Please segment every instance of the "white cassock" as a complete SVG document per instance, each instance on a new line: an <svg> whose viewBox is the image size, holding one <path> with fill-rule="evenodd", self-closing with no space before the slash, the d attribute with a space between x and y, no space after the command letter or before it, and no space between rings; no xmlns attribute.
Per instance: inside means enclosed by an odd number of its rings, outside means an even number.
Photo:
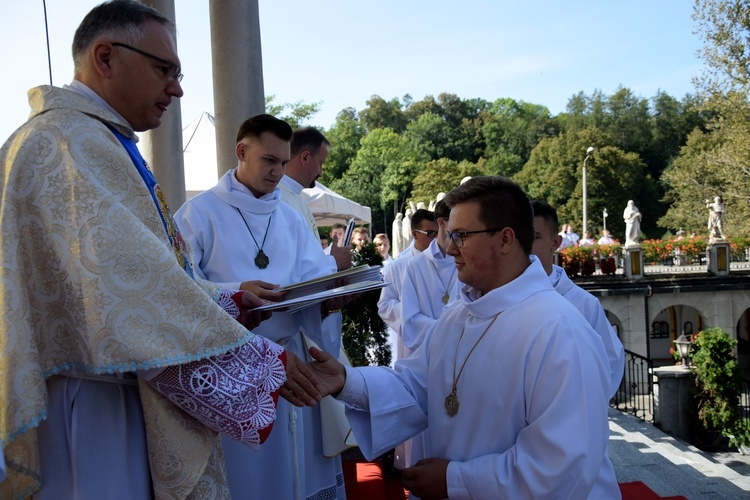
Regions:
<svg viewBox="0 0 750 500"><path fill-rule="evenodd" d="M347 414L364 457L372 458L429 427L428 455L450 460L446 476L449 498L621 498L613 467L606 454L609 432L607 410L609 374L601 339L569 302L554 290L538 259L532 256L530 265L519 278L484 295L465 285L460 300L446 311L420 347L410 357L397 363L395 370L378 367L347 369L347 382L339 398L348 404ZM458 411L453 417L446 412L446 402L457 373L461 372L457 384Z"/></svg>
<svg viewBox="0 0 750 500"><path fill-rule="evenodd" d="M551 283L558 292L576 307L601 338L604 345L610 370L609 394L610 398L617 392L624 373L624 348L607 318L602 306L598 299L572 282L568 277L564 269L558 266L553 266L553 270L550 276Z"/></svg>
<svg viewBox="0 0 750 500"><path fill-rule="evenodd" d="M442 253L437 240L434 238L426 250L408 260L402 281L401 294L402 342L409 353L417 349L424 339L426 332L432 329L445 309L459 298L460 286L453 257ZM427 430L396 447L394 463L400 469L410 467L423 458L427 458L424 444L428 439Z"/></svg>
<svg viewBox="0 0 750 500"><path fill-rule="evenodd" d="M414 248L412 245L409 255L404 251L383 270L384 276L384 280L390 284L382 288L380 297L377 304L379 316L381 317L388 327L388 342L391 348L392 358L391 367L397 359L408 356L409 352L403 342L401 337L402 333L401 300L400 293L403 276L407 263L413 254Z"/></svg>
<svg viewBox="0 0 750 500"><path fill-rule="evenodd" d="M235 178L235 168L226 173L213 188L192 198L178 210L175 218L184 238L194 247L196 273L213 282L230 284L237 289L244 280L260 280L285 286L331 273L329 257L325 256L304 219L293 208L282 202L279 189L258 199ZM233 498L345 498L340 458L325 458L322 453L320 408L295 408L285 400L280 399L273 431L259 450L253 450L227 437L222 437L230 488ZM303 332L324 350L337 356L340 348L340 334L332 329L322 329L320 307L314 306L295 313L276 312L253 331L282 345L304 360L305 352L299 332ZM260 246L269 260L268 268L261 269L254 263Z"/></svg>

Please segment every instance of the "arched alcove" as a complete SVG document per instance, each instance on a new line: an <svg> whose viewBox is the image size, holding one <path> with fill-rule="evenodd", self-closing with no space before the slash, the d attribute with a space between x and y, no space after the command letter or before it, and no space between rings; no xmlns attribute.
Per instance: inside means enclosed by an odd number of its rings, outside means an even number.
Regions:
<svg viewBox="0 0 750 500"><path fill-rule="evenodd" d="M690 336L710 326L705 321L698 310L691 306L677 304L666 307L655 316L650 325L649 332L649 337L651 357L655 366L669 365L675 363L669 350L675 346L673 341L683 334Z"/></svg>

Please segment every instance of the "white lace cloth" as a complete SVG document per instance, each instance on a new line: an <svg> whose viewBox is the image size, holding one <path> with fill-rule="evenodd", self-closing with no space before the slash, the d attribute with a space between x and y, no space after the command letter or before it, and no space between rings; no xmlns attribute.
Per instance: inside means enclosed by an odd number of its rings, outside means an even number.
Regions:
<svg viewBox="0 0 750 500"><path fill-rule="evenodd" d="M211 429L223 433L256 449L268 434L276 416L276 393L286 380L284 363L280 357L285 350L261 336L255 336L245 344L223 355L185 364L139 373L142 378L173 403ZM240 311L232 297L233 291L226 291L218 301L233 317L238 317Z"/></svg>

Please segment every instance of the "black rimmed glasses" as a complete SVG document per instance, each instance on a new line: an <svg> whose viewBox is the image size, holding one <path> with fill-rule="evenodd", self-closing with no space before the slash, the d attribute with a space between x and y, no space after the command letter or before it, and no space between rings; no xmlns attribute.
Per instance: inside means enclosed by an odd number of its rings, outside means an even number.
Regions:
<svg viewBox="0 0 750 500"><path fill-rule="evenodd" d="M428 231L418 229L414 229L414 231L416 231L427 236L429 238L434 238L438 235L438 231L430 230L426 230Z"/></svg>
<svg viewBox="0 0 750 500"><path fill-rule="evenodd" d="M456 231L446 233L448 237L458 249L464 247L464 239L467 235L485 233L490 233L499 231L504 228L491 228L493 229L488 229L472 231L466 231L462 232Z"/></svg>
<svg viewBox="0 0 750 500"><path fill-rule="evenodd" d="M169 83L180 82L184 76L181 72L181 68L172 62L126 44L118 42L111 42L111 45L128 49L149 58L159 62L166 66L159 68L163 73Z"/></svg>

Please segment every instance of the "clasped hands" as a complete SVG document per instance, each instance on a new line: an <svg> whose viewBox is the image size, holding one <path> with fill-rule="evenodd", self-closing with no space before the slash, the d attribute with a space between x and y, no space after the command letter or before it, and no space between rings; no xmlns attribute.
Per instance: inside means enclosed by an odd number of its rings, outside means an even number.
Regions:
<svg viewBox="0 0 750 500"><path fill-rule="evenodd" d="M448 498L447 487L447 468L450 461L440 458L428 458L419 461L412 467L403 470L402 477L403 485L416 496L424 500ZM346 381L346 368L333 356L315 347L310 347L310 354L313 360L305 366L313 371L317 379L316 388L321 391L321 395L338 395L343 388Z"/></svg>

